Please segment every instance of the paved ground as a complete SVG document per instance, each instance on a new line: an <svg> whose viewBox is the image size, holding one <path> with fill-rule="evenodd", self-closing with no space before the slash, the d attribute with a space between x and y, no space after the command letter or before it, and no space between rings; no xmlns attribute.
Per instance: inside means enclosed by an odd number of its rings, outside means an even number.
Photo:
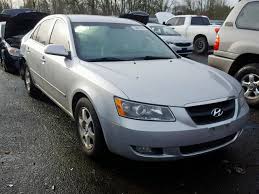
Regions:
<svg viewBox="0 0 259 194"><path fill-rule="evenodd" d="M256 172L258 167L256 162L259 134L253 125L259 123L259 111L251 110L250 122L242 137L236 143L225 149L200 157L168 163L145 163L129 161L111 154L107 159L98 162L90 160L81 152L76 137L74 124L68 116L46 98L38 99L32 99L27 95L22 82L19 77L5 73L0 69L0 193L96 193L127 194L136 193L143 194L147 193L190 194L251 194L256 192ZM191 57L206 63L206 57L197 57Z"/></svg>

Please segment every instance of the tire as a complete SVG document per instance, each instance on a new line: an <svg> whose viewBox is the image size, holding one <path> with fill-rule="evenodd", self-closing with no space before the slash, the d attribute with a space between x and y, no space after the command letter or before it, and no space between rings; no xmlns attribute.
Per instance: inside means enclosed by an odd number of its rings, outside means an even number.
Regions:
<svg viewBox="0 0 259 194"><path fill-rule="evenodd" d="M240 82L245 91L245 97L249 105L253 107L259 107L259 63L253 63L247 65L242 68L235 74L235 78Z"/></svg>
<svg viewBox="0 0 259 194"><path fill-rule="evenodd" d="M82 148L86 155L92 158L99 158L105 155L105 154L107 150L102 130L98 117L94 108L90 101L86 98L81 98L78 102L75 109L75 115L77 131L78 138L80 142Z"/></svg>
<svg viewBox="0 0 259 194"><path fill-rule="evenodd" d="M31 77L31 75L28 67L27 65L23 68L25 68L24 73L25 71L24 75L24 79L25 87L27 91L27 92L30 96L34 98L39 96L40 92L38 88L35 87L37 86L35 86Z"/></svg>
<svg viewBox="0 0 259 194"><path fill-rule="evenodd" d="M196 39L195 38L194 45L194 51L198 54L204 54L208 52L208 43L206 37L202 37L204 36L200 37Z"/></svg>

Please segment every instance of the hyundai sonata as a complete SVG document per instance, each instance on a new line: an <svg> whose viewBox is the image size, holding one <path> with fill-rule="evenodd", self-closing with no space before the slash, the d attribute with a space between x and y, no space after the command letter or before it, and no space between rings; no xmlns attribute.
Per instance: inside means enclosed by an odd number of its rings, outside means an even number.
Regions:
<svg viewBox="0 0 259 194"><path fill-rule="evenodd" d="M36 25L30 37L22 42L24 76L26 89L31 96L39 95L39 91L44 93L76 121L79 139L83 149L88 156L94 157L101 156L107 148L112 152L131 159L151 161L162 160L171 160L193 156L209 152L226 146L232 143L239 137L246 122L249 109L243 95L242 89L237 81L225 73L215 69L178 56L163 40L145 26L134 21L112 17L77 15L53 15L45 18Z"/></svg>

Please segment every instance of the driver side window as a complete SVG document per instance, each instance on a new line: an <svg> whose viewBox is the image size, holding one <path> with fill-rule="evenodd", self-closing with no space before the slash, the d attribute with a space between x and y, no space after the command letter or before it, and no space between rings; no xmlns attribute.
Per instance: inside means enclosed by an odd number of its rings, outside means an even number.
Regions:
<svg viewBox="0 0 259 194"><path fill-rule="evenodd" d="M68 51L70 50L69 45L69 41L67 32L65 23L62 20L58 19L55 24L50 38L50 44L54 44L63 45L66 49Z"/></svg>

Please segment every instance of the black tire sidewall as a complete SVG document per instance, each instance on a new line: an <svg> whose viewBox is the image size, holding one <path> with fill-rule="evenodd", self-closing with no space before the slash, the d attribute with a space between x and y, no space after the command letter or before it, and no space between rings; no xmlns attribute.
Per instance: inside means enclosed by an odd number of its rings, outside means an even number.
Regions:
<svg viewBox="0 0 259 194"><path fill-rule="evenodd" d="M206 38L204 37L201 37L197 38L194 42L194 51L199 54L203 54L207 52L208 52L208 43ZM204 44L204 45L203 49L199 50L200 49L196 49L198 48L197 44L202 41Z"/></svg>
<svg viewBox="0 0 259 194"><path fill-rule="evenodd" d="M39 93L39 91L35 86L33 82L29 68L26 64L24 67L24 71L26 75L26 71L28 70L30 77L30 92L27 88L26 79L24 76L24 80L25 88L28 94L32 97L37 97Z"/></svg>
<svg viewBox="0 0 259 194"><path fill-rule="evenodd" d="M102 130L97 114L93 106L90 101L87 98L83 97L85 98L81 98L78 102L75 109L75 117L77 132L78 139L80 142L82 149L88 156L93 158L97 158L104 155L106 151L106 146ZM95 140L93 148L90 150L86 149L83 144L80 137L79 128L79 117L80 111L83 107L87 108L92 117L94 125Z"/></svg>
<svg viewBox="0 0 259 194"><path fill-rule="evenodd" d="M241 81L244 76L253 73L251 74L255 74L259 76L259 63L251 63L253 64L249 64L240 69L235 75L235 77L241 84ZM259 98L255 99L246 99L249 105L255 107L259 107Z"/></svg>

